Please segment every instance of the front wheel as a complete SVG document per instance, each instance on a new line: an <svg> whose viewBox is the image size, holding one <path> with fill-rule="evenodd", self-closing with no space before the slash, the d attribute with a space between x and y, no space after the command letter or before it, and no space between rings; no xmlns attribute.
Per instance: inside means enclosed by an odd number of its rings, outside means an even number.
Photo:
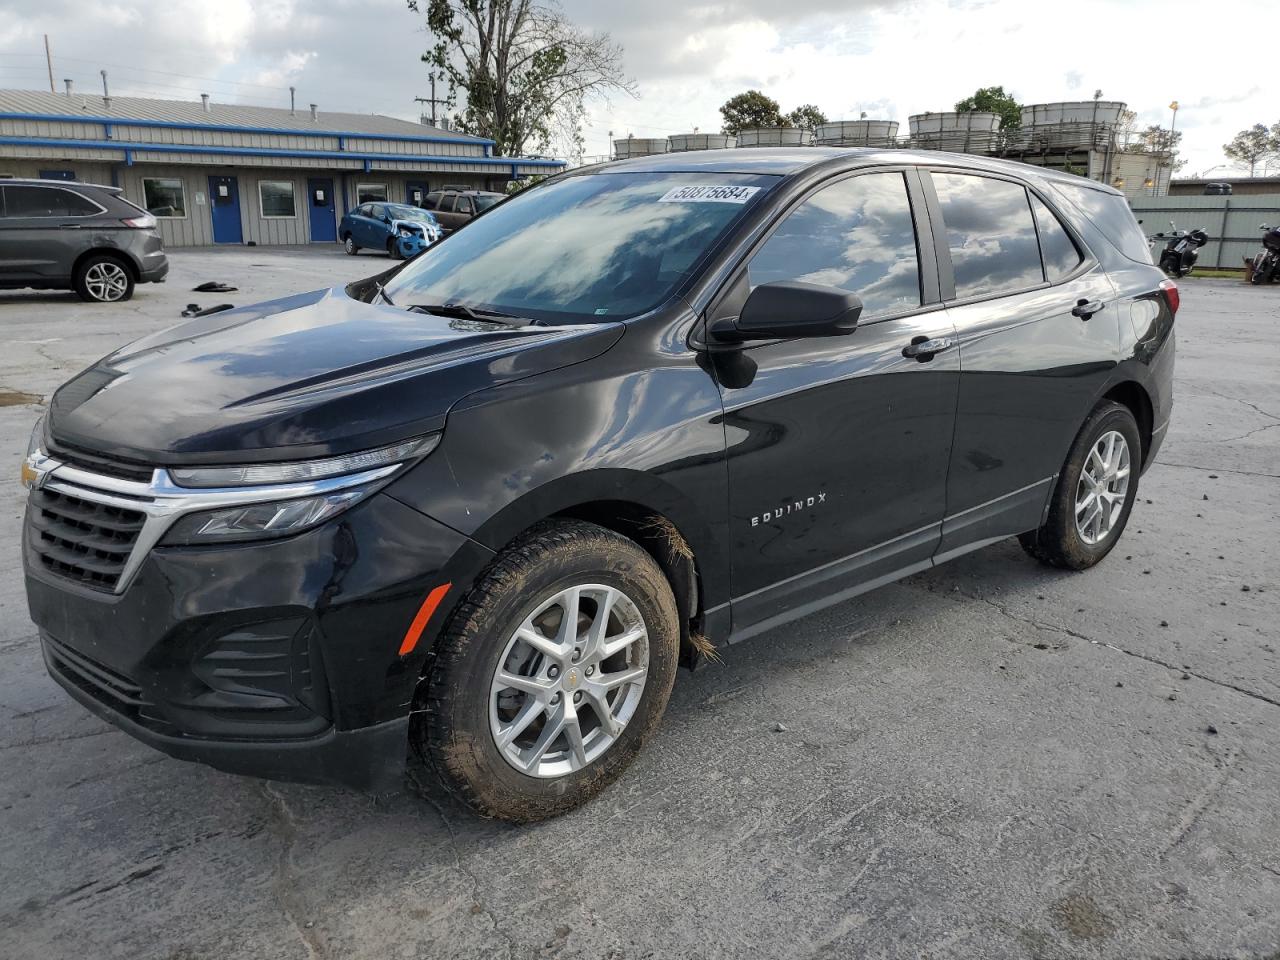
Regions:
<svg viewBox="0 0 1280 960"><path fill-rule="evenodd" d="M1102 560L1117 543L1125 527L1136 498L1143 453L1140 432L1129 408L1106 400L1095 408L1075 439L1057 481L1044 524L1037 530L1021 535L1019 541L1026 552L1047 565L1076 570L1087 569Z"/></svg>
<svg viewBox="0 0 1280 960"><path fill-rule="evenodd" d="M343 244L345 253L352 256L358 255L359 247L352 236L349 234L344 237Z"/></svg>
<svg viewBox="0 0 1280 960"><path fill-rule="evenodd" d="M413 751L433 778L484 816L526 823L560 815L585 803L623 773L660 720L673 686L679 651L678 615L671 588L656 561L633 541L601 527L578 521L541 523L505 550L463 599L436 644L414 701L410 732Z"/></svg>
<svg viewBox="0 0 1280 960"><path fill-rule="evenodd" d="M390 258L394 260L400 260L405 259L401 252L397 238L392 237L387 240L387 252Z"/></svg>

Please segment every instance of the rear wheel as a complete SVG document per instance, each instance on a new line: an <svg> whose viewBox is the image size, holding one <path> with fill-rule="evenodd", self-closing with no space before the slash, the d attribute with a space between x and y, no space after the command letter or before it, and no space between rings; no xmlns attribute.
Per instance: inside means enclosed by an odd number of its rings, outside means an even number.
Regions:
<svg viewBox="0 0 1280 960"><path fill-rule="evenodd" d="M1020 543L1030 555L1051 566L1080 570L1096 565L1112 549L1121 536L1137 495L1139 474L1143 455L1139 429L1129 408L1107 400L1094 409L1073 443L1054 490L1045 523L1037 530L1020 536Z"/></svg>
<svg viewBox="0 0 1280 960"><path fill-rule="evenodd" d="M120 302L130 299L133 294L135 283L131 272L127 265L115 256L104 254L87 257L78 267L73 278L74 287L81 298L91 302Z"/></svg>
<svg viewBox="0 0 1280 960"><path fill-rule="evenodd" d="M360 248L355 242L353 236L348 234L343 238L344 252L353 256L357 255Z"/></svg>
<svg viewBox="0 0 1280 960"><path fill-rule="evenodd" d="M674 681L679 645L678 619L672 589L654 559L633 541L593 524L570 521L539 525L502 553L462 602L439 639L414 703L410 733L413 750L431 776L419 786L429 791L436 782L484 815L520 823L554 817L585 803L623 773L661 718Z"/></svg>

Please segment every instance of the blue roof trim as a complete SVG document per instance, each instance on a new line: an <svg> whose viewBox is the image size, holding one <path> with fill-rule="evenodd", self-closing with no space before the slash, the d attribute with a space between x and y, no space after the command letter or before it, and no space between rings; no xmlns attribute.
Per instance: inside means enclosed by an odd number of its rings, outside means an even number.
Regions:
<svg viewBox="0 0 1280 960"><path fill-rule="evenodd" d="M121 126L137 126L158 128L280 135L293 135L307 137L340 137L405 142L464 144L492 147L496 141L483 138L467 138L366 133L335 130L306 130L221 124L206 124L190 121L167 121L110 116L70 114L46 114L0 113L0 120L15 120L45 122L74 122Z"/></svg>
<svg viewBox="0 0 1280 960"><path fill-rule="evenodd" d="M566 161L530 158L423 156L351 152L347 151L313 151L261 148L143 143L114 140L82 140L0 136L0 145L55 147L124 151L127 163L134 163L134 154L141 152L187 154L214 154L234 156L279 157L363 161L367 170L372 161L386 161L416 163L439 163L499 167L511 164L522 166L565 167Z"/></svg>

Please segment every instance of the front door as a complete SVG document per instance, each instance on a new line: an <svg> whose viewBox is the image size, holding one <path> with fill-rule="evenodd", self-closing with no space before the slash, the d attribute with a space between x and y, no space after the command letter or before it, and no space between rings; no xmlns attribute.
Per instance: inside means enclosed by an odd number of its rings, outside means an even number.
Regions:
<svg viewBox="0 0 1280 960"><path fill-rule="evenodd" d="M851 335L770 342L712 355L724 403L733 551L732 574L734 636L758 632L806 607L813 609L873 585L877 579L927 567L940 536L954 420L959 357L950 344L955 332L937 301L931 233L924 225L918 242L915 221L927 224L921 188L912 171L857 174L817 189L785 216L709 314L711 320L738 313L749 288L771 281L797 280L855 291L865 304L858 327ZM913 342L943 340L934 354L911 356Z"/></svg>
<svg viewBox="0 0 1280 960"><path fill-rule="evenodd" d="M232 176L210 176L208 180L213 232L214 243L242 243L243 239L237 177Z"/></svg>
<svg viewBox="0 0 1280 960"><path fill-rule="evenodd" d="M310 242L337 242L336 222L336 205L332 178L313 178L308 180L308 187L310 218Z"/></svg>

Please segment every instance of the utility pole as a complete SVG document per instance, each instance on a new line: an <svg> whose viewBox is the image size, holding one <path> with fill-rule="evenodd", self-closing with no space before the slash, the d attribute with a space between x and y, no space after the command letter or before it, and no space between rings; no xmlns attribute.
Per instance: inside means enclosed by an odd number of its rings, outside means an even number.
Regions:
<svg viewBox="0 0 1280 960"><path fill-rule="evenodd" d="M55 92L52 67L51 62L50 48L48 35L44 33L44 42L50 89L51 94Z"/></svg>
<svg viewBox="0 0 1280 960"><path fill-rule="evenodd" d="M438 126L437 105L443 105L447 104L447 100L436 98L436 74L433 70L429 75L431 94L430 98L414 97L415 101L424 104L430 104L431 126Z"/></svg>

